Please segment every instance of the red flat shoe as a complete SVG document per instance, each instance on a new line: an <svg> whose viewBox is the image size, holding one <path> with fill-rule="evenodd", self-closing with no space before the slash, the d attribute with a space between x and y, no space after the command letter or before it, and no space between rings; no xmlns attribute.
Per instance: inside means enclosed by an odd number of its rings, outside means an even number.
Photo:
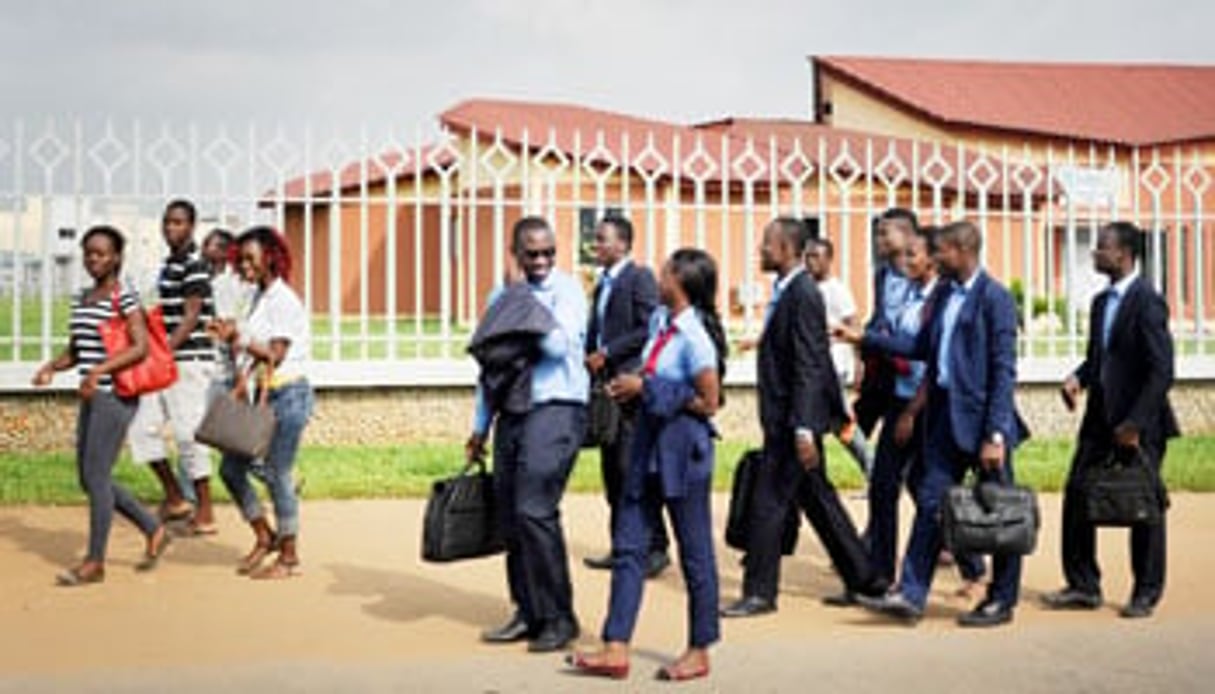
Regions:
<svg viewBox="0 0 1215 694"><path fill-rule="evenodd" d="M655 678L660 681L682 682L707 677L711 671L707 663L703 667L692 670L680 670L670 665L661 667L656 673Z"/></svg>
<svg viewBox="0 0 1215 694"><path fill-rule="evenodd" d="M629 674L630 666L627 660L624 664L613 665L602 663L593 663L587 660L583 653L572 653L566 657L566 663L578 673L582 675L615 679L626 679Z"/></svg>

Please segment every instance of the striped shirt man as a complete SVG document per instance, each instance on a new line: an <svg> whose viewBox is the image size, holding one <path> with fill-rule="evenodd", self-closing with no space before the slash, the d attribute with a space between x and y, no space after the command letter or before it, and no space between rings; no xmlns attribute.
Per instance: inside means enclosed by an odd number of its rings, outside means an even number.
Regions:
<svg viewBox="0 0 1215 694"><path fill-rule="evenodd" d="M210 270L195 243L191 243L178 251L171 253L165 260L157 284L166 331L170 337L184 320L186 298L199 296L202 300L202 307L197 321L189 335L175 350L176 361L194 361L213 362L216 358L216 351L212 340L205 329L208 322L215 317L215 308L212 294Z"/></svg>

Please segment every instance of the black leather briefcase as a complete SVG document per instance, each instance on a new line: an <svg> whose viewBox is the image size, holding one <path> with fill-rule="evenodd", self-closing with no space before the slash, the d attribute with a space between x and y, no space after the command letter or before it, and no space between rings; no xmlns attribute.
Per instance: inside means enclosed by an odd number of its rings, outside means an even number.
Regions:
<svg viewBox="0 0 1215 694"><path fill-rule="evenodd" d="M969 486L960 485L949 489L942 508L943 533L946 547L955 554L1002 554L1029 555L1035 550L1040 521L1039 507L1034 492L1026 487L1004 485L993 482L984 482Z"/></svg>
<svg viewBox="0 0 1215 694"><path fill-rule="evenodd" d="M1156 471L1140 451L1113 453L1105 463L1090 466L1083 473L1082 485L1086 518L1097 526L1119 527L1160 524L1168 504L1167 495Z"/></svg>
<svg viewBox="0 0 1215 694"><path fill-rule="evenodd" d="M757 473L763 462L763 454L761 450L753 449L745 452L735 468L728 512L725 536L727 546L746 552L749 535L751 509ZM781 540L782 554L787 556L793 554L796 548L800 527L800 518L796 505L791 505L783 527Z"/></svg>
<svg viewBox="0 0 1215 694"><path fill-rule="evenodd" d="M446 562L492 555L504 551L505 547L501 536L496 514L493 478L480 460L468 464L459 475L435 482L425 510L422 545L422 559L432 562Z"/></svg>
<svg viewBox="0 0 1215 694"><path fill-rule="evenodd" d="M582 444L582 448L595 448L614 444L619 434L621 413L620 406L608 396L601 381L596 379L591 386L587 412L587 424L584 438Z"/></svg>

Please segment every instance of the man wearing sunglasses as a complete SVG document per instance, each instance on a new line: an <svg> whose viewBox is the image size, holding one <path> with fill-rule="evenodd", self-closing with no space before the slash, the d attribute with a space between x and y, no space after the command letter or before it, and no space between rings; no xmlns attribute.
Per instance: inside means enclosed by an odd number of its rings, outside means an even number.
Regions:
<svg viewBox="0 0 1215 694"><path fill-rule="evenodd" d="M531 365L531 406L524 412L494 411L483 388L478 389L473 431L465 449L470 459L483 457L490 425L495 421L493 455L496 496L507 552L507 575L515 614L505 625L482 634L484 642L507 643L529 640L529 651L538 653L559 651L579 636L579 627L573 611L567 552L560 517L559 505L585 432L589 379L584 363L584 343L589 308L581 285L575 278L555 268L556 242L554 232L543 218L531 216L520 219L513 228L513 252L533 298L552 315L557 327L538 340ZM491 302L487 314L502 307Z"/></svg>

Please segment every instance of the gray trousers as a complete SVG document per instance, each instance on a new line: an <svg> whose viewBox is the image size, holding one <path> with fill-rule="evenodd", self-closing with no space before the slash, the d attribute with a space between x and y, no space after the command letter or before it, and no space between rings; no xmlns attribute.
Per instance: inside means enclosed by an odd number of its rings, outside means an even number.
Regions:
<svg viewBox="0 0 1215 694"><path fill-rule="evenodd" d="M114 510L131 521L146 535L153 533L160 523L125 489L113 482L112 473L137 406L137 400L119 398L109 391L98 390L90 400L81 403L77 424L77 436L76 459L80 486L88 496L90 521L87 560L99 562L104 561Z"/></svg>

